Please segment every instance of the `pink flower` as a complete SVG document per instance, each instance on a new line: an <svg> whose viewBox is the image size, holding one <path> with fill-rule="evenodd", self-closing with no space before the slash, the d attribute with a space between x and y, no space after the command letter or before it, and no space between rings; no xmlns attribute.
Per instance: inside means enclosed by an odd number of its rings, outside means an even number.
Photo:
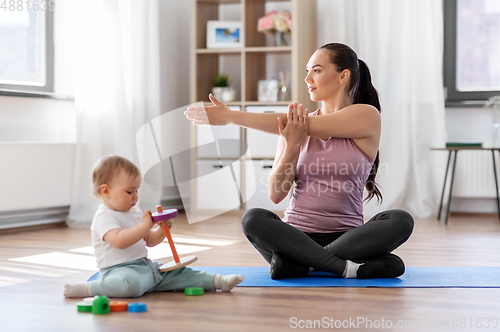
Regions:
<svg viewBox="0 0 500 332"><path fill-rule="evenodd" d="M292 31L292 20L289 12L285 11L282 12L274 11L269 12L258 20L258 31L268 33L274 33L275 31L279 31L284 33Z"/></svg>
<svg viewBox="0 0 500 332"><path fill-rule="evenodd" d="M268 16L264 16L258 20L258 31L264 32L273 30L274 26L274 22L272 18Z"/></svg>
<svg viewBox="0 0 500 332"><path fill-rule="evenodd" d="M284 11L285 12L278 12L276 15L277 17L286 21L287 20L291 19L290 14L288 12Z"/></svg>

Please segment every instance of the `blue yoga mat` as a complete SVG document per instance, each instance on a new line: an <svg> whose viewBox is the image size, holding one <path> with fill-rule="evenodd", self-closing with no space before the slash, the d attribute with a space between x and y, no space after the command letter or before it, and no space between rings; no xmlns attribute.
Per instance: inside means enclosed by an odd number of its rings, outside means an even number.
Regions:
<svg viewBox="0 0 500 332"><path fill-rule="evenodd" d="M245 280L237 286L242 287L376 287L399 288L500 288L500 267L407 267L405 273L401 276L397 278L360 280L354 279L345 279L326 272L312 272L308 277L277 280L272 280L269 275L269 267L191 267L194 269L219 274L240 274L244 276ZM100 276L98 271L87 280L90 281L95 280Z"/></svg>

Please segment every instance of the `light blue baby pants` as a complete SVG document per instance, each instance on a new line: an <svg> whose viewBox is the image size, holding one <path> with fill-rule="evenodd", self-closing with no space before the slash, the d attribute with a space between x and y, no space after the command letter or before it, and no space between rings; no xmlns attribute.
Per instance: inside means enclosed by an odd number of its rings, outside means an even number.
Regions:
<svg viewBox="0 0 500 332"><path fill-rule="evenodd" d="M105 295L109 297L139 297L146 293L151 292L173 291L178 290L183 291L187 287L202 287L206 290L214 290L213 280L215 275L210 273L191 269L186 267L166 272L160 272L159 268L162 264L150 260L146 258L141 259L117 265L107 268L101 269L99 275L99 279L90 282L91 291L93 295Z"/></svg>

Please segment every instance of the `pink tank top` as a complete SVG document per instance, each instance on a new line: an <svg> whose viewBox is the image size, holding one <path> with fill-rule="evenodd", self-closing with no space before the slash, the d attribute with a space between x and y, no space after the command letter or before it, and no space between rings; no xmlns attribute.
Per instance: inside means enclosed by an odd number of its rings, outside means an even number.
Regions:
<svg viewBox="0 0 500 332"><path fill-rule="evenodd" d="M360 149L352 139L330 137L327 142L316 136L308 136L302 145L297 165L296 180L294 192L284 217L283 221L305 232L312 233L322 233L346 231L363 224L363 194L364 186L372 167L372 162ZM317 115L317 111L310 115Z"/></svg>

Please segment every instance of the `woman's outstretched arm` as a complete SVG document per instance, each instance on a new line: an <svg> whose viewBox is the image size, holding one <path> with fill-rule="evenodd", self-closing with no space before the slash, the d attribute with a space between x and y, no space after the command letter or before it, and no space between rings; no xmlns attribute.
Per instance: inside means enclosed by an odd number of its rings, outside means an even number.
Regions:
<svg viewBox="0 0 500 332"><path fill-rule="evenodd" d="M286 113L256 113L235 111L230 109L223 103L219 101L210 93L209 98L212 101L213 105L209 106L190 106L185 113L187 119L192 120L197 125L210 125L215 126L234 125L246 128L256 129L257 130L272 134L279 135L277 123L277 118L281 117L286 125Z"/></svg>
<svg viewBox="0 0 500 332"><path fill-rule="evenodd" d="M373 106L362 104L353 104L331 114L315 116L309 119L308 135L313 136L322 136L344 138L359 138L378 137L381 129L381 119L378 110ZM201 124L219 126L231 124L242 127L254 129L272 134L279 135L278 129L276 125L279 116L286 127L287 121L287 113L258 113L231 111L227 106L210 95L209 97L213 104L212 106L199 107L197 106L189 107L185 113L187 118L194 121L194 124ZM302 109L302 106L292 102L289 107Z"/></svg>

